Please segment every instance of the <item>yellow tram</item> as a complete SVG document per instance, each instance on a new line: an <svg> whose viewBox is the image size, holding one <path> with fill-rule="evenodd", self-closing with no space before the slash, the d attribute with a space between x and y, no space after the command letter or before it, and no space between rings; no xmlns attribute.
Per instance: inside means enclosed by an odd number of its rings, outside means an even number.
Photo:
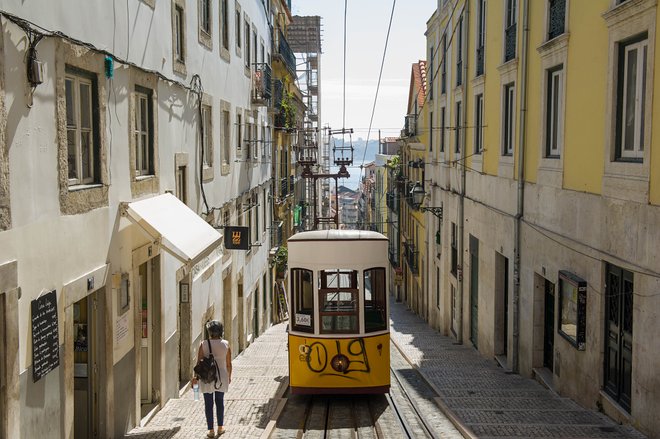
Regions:
<svg viewBox="0 0 660 439"><path fill-rule="evenodd" d="M351 230L321 230L297 233L288 240L288 296L291 313L288 334L290 382L291 393L298 394L387 393L390 386L390 350L388 300L388 239L378 232Z"/></svg>

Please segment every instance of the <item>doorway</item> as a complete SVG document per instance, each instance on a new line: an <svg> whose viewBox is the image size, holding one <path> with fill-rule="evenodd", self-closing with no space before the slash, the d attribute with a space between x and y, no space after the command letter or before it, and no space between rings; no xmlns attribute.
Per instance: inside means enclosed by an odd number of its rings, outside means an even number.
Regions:
<svg viewBox="0 0 660 439"><path fill-rule="evenodd" d="M74 392L74 438L99 438L99 418L98 371L100 347L104 345L99 333L98 298L99 292L94 292L73 304L73 348L74 366L73 370Z"/></svg>
<svg viewBox="0 0 660 439"><path fill-rule="evenodd" d="M138 330L140 331L140 389L141 417L143 418L154 408L158 405L160 396L159 388L160 374L160 293L160 256L155 256L139 266L138 271L138 279L136 283L138 287L137 297L139 297L141 326Z"/></svg>
<svg viewBox="0 0 660 439"><path fill-rule="evenodd" d="M7 320L6 316L5 305L6 295L0 292L0 437L7 437L7 432L8 428L7 423L8 418L7 407L8 380L7 371L7 347L7 331L6 324Z"/></svg>
<svg viewBox="0 0 660 439"><path fill-rule="evenodd" d="M608 265L606 281L606 338L604 371L605 383L605 390L625 411L631 412L632 366L633 320L633 273L616 266Z"/></svg>
<svg viewBox="0 0 660 439"><path fill-rule="evenodd" d="M187 277L179 283L179 377L179 391L188 383L192 374L192 369L195 359L191 344L192 343L191 324L190 277Z"/></svg>
<svg viewBox="0 0 660 439"><path fill-rule="evenodd" d="M239 353L243 351L246 347L246 332L244 310L244 287L242 281L238 285L238 307L237 311L238 315L238 337Z"/></svg>
<svg viewBox="0 0 660 439"><path fill-rule="evenodd" d="M469 236L470 252L470 323L470 339L474 347L478 350L478 304L479 296L478 292L479 276L479 243L478 239L471 235Z"/></svg>
<svg viewBox="0 0 660 439"><path fill-rule="evenodd" d="M496 251L495 264L495 354L508 357L508 329L509 325L508 318L509 296L509 259Z"/></svg>
<svg viewBox="0 0 660 439"><path fill-rule="evenodd" d="M543 366L551 371L554 369L554 348L555 300L555 285L545 278L544 285L544 333L543 358Z"/></svg>
<svg viewBox="0 0 660 439"><path fill-rule="evenodd" d="M252 298L253 304L253 342L259 335L259 287L258 284L253 293L253 300Z"/></svg>

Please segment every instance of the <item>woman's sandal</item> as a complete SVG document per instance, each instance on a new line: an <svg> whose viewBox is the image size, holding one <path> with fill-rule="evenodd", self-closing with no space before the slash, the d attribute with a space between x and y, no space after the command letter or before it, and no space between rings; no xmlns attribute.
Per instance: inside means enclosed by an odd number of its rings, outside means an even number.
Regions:
<svg viewBox="0 0 660 439"><path fill-rule="evenodd" d="M206 436L208 438L215 438L216 436L215 431L213 430L209 430Z"/></svg>
<svg viewBox="0 0 660 439"><path fill-rule="evenodd" d="M219 436L225 433L226 430L225 430L224 426L219 426L217 429L217 435Z"/></svg>

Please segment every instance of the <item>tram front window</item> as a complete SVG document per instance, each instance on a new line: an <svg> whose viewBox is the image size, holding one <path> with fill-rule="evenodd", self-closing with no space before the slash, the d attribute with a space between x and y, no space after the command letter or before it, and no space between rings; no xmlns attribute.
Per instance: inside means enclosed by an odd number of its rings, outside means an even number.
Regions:
<svg viewBox="0 0 660 439"><path fill-rule="evenodd" d="M359 331L358 312L358 296L357 271L353 270L322 270L320 278L321 287L319 291L319 299L320 307L319 314L321 322L321 333L355 333Z"/></svg>
<svg viewBox="0 0 660 439"><path fill-rule="evenodd" d="M293 329L298 331L309 332L313 332L314 328L313 317L313 280L312 271L303 269L291 268L291 283L293 302L292 306L293 310Z"/></svg>
<svg viewBox="0 0 660 439"><path fill-rule="evenodd" d="M387 317L386 306L385 268L374 268L364 271L364 309L365 331L370 332L385 330L387 327L386 315Z"/></svg>

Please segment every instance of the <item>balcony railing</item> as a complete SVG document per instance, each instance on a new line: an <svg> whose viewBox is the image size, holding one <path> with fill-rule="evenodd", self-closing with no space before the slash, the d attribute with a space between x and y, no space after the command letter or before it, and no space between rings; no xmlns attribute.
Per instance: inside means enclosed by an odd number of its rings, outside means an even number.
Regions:
<svg viewBox="0 0 660 439"><path fill-rule="evenodd" d="M418 274L418 257L419 253L416 249L415 245L411 243L404 243L405 249L405 255L408 266L410 270L413 274Z"/></svg>
<svg viewBox="0 0 660 439"><path fill-rule="evenodd" d="M258 63L254 64L252 80L253 85L252 102L255 104L267 105L272 95L272 73L271 66L266 63Z"/></svg>
<svg viewBox="0 0 660 439"><path fill-rule="evenodd" d="M505 57L504 61L506 62L511 60L516 57L516 44L517 26L516 22L508 27L505 31Z"/></svg>
<svg viewBox="0 0 660 439"><path fill-rule="evenodd" d="M283 233L283 221L271 222L270 233L271 247L278 247L282 245Z"/></svg>
<svg viewBox="0 0 660 439"><path fill-rule="evenodd" d="M283 177L281 180L280 185L280 196L281 198L285 198L289 193L288 186L289 179L287 177Z"/></svg>
<svg viewBox="0 0 660 439"><path fill-rule="evenodd" d="M480 76L483 75L484 71L484 61L485 47L481 46L476 48L476 76Z"/></svg>
<svg viewBox="0 0 660 439"><path fill-rule="evenodd" d="M565 12L566 0L551 0L549 7L549 24L548 39L550 40L564 33L565 25Z"/></svg>
<svg viewBox="0 0 660 439"><path fill-rule="evenodd" d="M295 75L296 73L296 60L295 55L288 43L281 30L278 30L278 39L277 43L278 53L281 57L284 63L292 74Z"/></svg>
<svg viewBox="0 0 660 439"><path fill-rule="evenodd" d="M404 127L404 137L411 137L417 135L417 114L410 114L405 116Z"/></svg>
<svg viewBox="0 0 660 439"><path fill-rule="evenodd" d="M272 93L272 108L278 111L281 107L282 102L283 98L284 88L283 83L280 79L273 80Z"/></svg>

